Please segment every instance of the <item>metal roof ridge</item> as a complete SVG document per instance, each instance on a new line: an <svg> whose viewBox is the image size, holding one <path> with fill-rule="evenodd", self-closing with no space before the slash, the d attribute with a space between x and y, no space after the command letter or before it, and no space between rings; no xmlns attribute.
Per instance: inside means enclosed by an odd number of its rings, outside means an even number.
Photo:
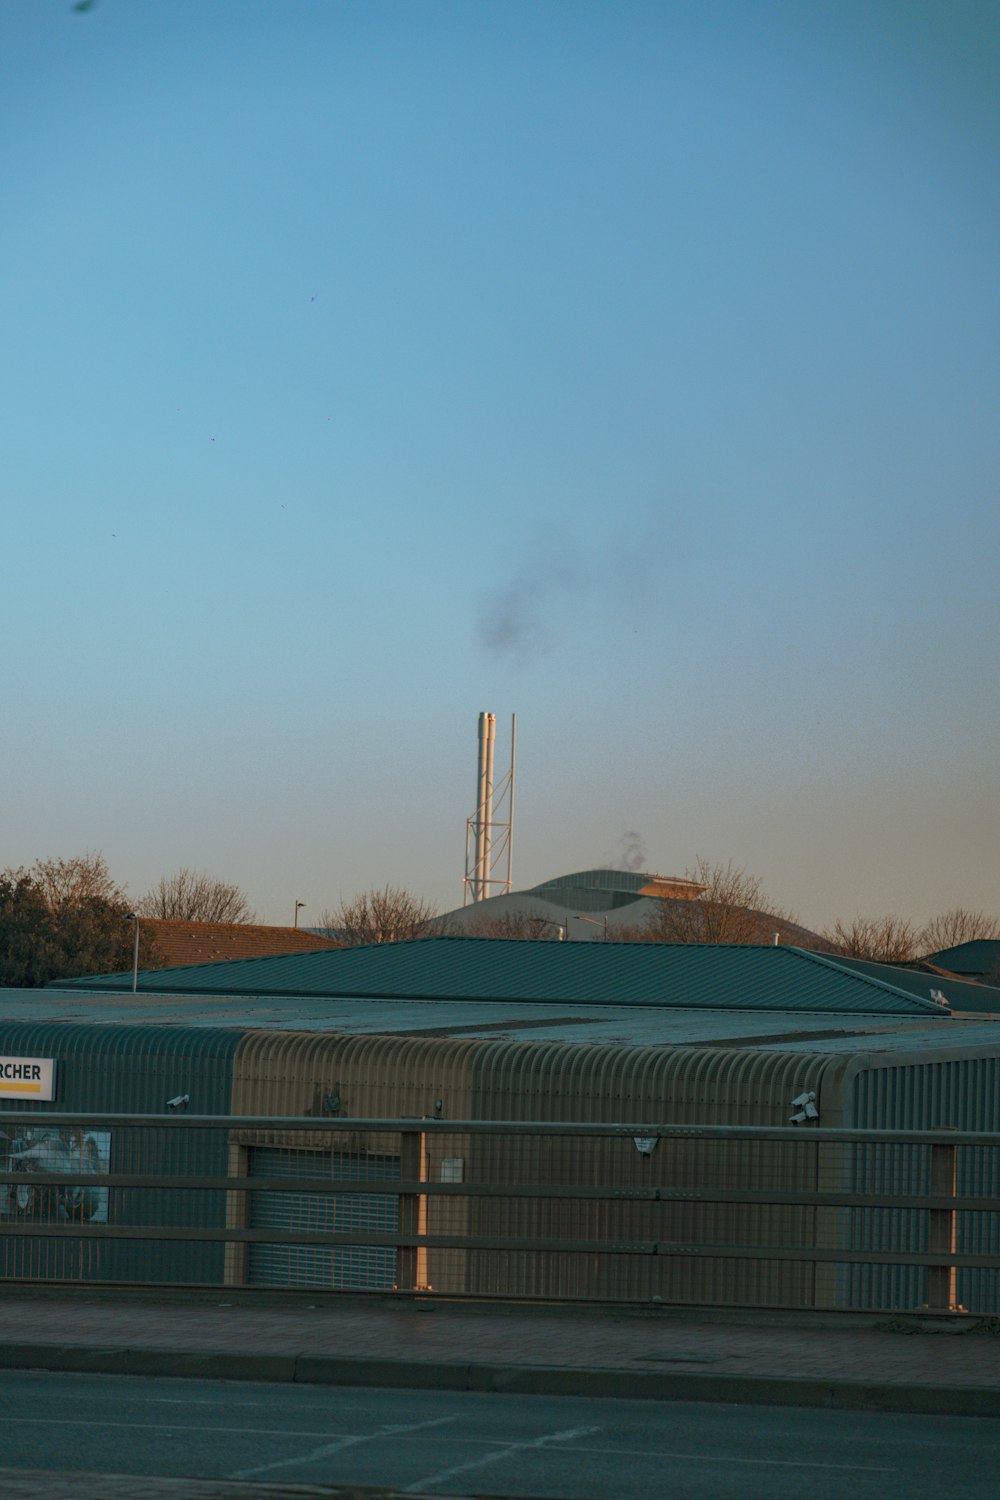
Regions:
<svg viewBox="0 0 1000 1500"><path fill-rule="evenodd" d="M792 945L780 945L785 951L832 969L841 975L857 980L866 985L872 985L891 994L895 997L905 999L909 1004L917 1006L923 1011L940 1016L952 1017L950 1004L941 1004L929 998L924 999L874 976L867 975L839 964L835 955L824 955L814 950L798 948Z"/></svg>
<svg viewBox="0 0 1000 1500"><path fill-rule="evenodd" d="M182 974L186 971L224 965L238 965L264 963L314 957L320 954L349 951L342 946L326 948L310 948L282 953L247 955L217 959L204 959L189 963L152 968L138 969L138 976L140 983L144 975L158 975L168 972ZM73 988L96 985L103 981L122 980L131 980L133 971L130 967L124 970L112 971L101 974L89 974L70 976L54 979L39 988L44 990L60 988Z"/></svg>

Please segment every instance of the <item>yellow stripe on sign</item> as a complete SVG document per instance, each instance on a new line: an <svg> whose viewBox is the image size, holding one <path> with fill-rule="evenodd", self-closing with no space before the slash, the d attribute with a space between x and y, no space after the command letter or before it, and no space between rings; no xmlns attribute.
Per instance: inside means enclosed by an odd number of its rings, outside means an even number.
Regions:
<svg viewBox="0 0 1000 1500"><path fill-rule="evenodd" d="M33 1093L37 1094L41 1092L41 1083L20 1083L8 1082L0 1085L0 1094L13 1093Z"/></svg>

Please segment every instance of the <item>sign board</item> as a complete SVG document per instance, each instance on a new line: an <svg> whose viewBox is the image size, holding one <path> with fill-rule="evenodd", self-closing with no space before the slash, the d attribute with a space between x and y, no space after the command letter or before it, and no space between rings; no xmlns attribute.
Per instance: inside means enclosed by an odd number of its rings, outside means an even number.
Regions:
<svg viewBox="0 0 1000 1500"><path fill-rule="evenodd" d="M7 1099L52 1101L55 1097L55 1063L53 1059L47 1059L0 1056L0 1098Z"/></svg>

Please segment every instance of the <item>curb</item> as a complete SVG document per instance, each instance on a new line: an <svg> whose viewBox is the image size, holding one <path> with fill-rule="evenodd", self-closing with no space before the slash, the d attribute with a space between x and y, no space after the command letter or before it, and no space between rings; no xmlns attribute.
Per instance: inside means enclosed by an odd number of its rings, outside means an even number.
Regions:
<svg viewBox="0 0 1000 1500"><path fill-rule="evenodd" d="M215 1351L11 1343L0 1347L0 1368L60 1372L386 1388L448 1390L521 1395L558 1395L639 1400L683 1401L1000 1418L1000 1389L993 1387L871 1383L851 1380L680 1373L613 1368L592 1370L560 1366L508 1366L484 1363L429 1362L308 1355L250 1354Z"/></svg>

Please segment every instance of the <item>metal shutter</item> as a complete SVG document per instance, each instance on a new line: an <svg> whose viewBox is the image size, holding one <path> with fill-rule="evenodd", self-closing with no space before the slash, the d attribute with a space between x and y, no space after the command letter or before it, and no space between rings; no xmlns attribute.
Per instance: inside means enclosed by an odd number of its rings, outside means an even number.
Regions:
<svg viewBox="0 0 1000 1500"><path fill-rule="evenodd" d="M396 1283L396 1251L390 1248L359 1246L332 1247L271 1244L250 1244L247 1271L249 1285L344 1289L389 1289ZM399 1226L399 1196L394 1193L349 1194L342 1197L319 1193L270 1192L250 1194L250 1227L319 1231L396 1233ZM398 1182L401 1174L398 1156L358 1155L255 1146L248 1152L248 1175L342 1182Z"/></svg>

